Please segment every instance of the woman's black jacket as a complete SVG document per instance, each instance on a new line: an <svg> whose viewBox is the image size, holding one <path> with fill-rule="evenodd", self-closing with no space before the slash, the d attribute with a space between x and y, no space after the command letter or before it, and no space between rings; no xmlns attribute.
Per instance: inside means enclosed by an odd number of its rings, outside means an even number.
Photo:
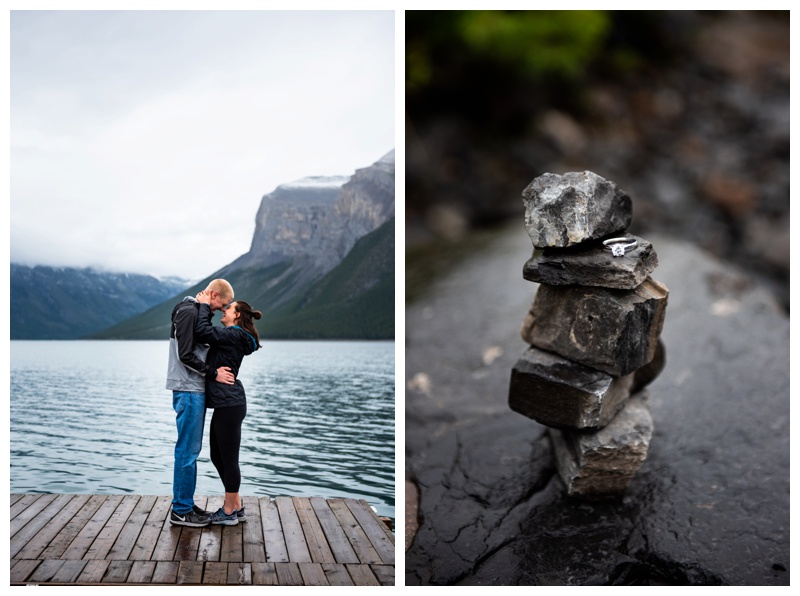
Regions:
<svg viewBox="0 0 800 596"><path fill-rule="evenodd" d="M238 377L239 369L244 356L252 353L259 348L254 337L238 326L221 327L213 325L211 319L212 315L209 305L201 303L199 314L195 328L196 341L208 343L210 347L206 361L208 368L206 379L206 393L205 402L207 408L215 408L244 405L246 401L244 388ZM236 378L235 383L231 385L220 383L215 380L216 370L223 366L228 366Z"/></svg>

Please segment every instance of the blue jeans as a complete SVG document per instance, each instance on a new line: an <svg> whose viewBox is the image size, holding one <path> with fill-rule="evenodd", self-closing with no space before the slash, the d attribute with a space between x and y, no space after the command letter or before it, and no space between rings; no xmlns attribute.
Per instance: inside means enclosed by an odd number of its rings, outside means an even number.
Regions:
<svg viewBox="0 0 800 596"><path fill-rule="evenodd" d="M196 485L197 471L196 461L201 451L205 416L205 393L173 391L173 407L176 413L176 421L178 433L174 454L174 468L172 509L178 514L182 515L192 511L194 504L194 493Z"/></svg>

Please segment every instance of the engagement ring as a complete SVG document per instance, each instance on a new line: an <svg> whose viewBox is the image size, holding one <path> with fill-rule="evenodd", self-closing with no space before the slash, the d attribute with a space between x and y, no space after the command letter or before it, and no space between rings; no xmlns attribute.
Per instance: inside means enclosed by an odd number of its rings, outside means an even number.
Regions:
<svg viewBox="0 0 800 596"><path fill-rule="evenodd" d="M604 248L612 251L612 257L619 257L624 256L627 250L636 247L638 243L636 239L622 237L620 238L614 238L603 241Z"/></svg>

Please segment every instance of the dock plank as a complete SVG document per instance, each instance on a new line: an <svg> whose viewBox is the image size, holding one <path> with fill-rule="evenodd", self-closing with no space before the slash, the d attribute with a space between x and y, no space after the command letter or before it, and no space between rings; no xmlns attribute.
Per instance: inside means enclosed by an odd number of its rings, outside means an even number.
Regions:
<svg viewBox="0 0 800 596"><path fill-rule="evenodd" d="M99 584L104 576L111 561L101 560L87 560L83 570L78 578L77 583L84 584Z"/></svg>
<svg viewBox="0 0 800 596"><path fill-rule="evenodd" d="M12 559L12 564L10 574L10 579L11 583L24 583L41 563L39 560L20 560L16 561Z"/></svg>
<svg viewBox="0 0 800 596"><path fill-rule="evenodd" d="M122 495L110 495L105 499L97 510L92 516L65 550L60 558L73 560L78 559L82 559L111 516L118 506L122 499Z"/></svg>
<svg viewBox="0 0 800 596"><path fill-rule="evenodd" d="M292 497L293 504L298 515L303 530L307 546L313 563L332 563L336 562L319 521L310 502L309 498L301 497Z"/></svg>
<svg viewBox="0 0 800 596"><path fill-rule="evenodd" d="M129 575L134 562L127 560L111 560L101 582L114 584L125 583Z"/></svg>
<svg viewBox="0 0 800 596"><path fill-rule="evenodd" d="M233 526L226 526L222 535L222 539L220 555L220 561L225 562L235 562L242 561L243 557L243 529L244 523L240 523Z"/></svg>
<svg viewBox="0 0 800 596"><path fill-rule="evenodd" d="M43 560L30 577L29 582L32 583L52 582L54 576L64 564L64 561L58 560Z"/></svg>
<svg viewBox="0 0 800 596"><path fill-rule="evenodd" d="M156 561L155 569L153 574L152 581L153 584L176 584L177 580L179 565L179 561Z"/></svg>
<svg viewBox="0 0 800 596"><path fill-rule="evenodd" d="M10 509L10 536L12 536L40 511L46 507L57 495L35 494L27 494L21 499L13 503ZM29 507L36 507L29 512L28 511Z"/></svg>
<svg viewBox="0 0 800 596"><path fill-rule="evenodd" d="M360 526L345 503L343 499L329 499L329 505L336 518L338 519L361 563L366 564L378 564L383 562L364 531Z"/></svg>
<svg viewBox="0 0 800 596"><path fill-rule="evenodd" d="M61 558L67 548L75 539L87 523L98 510L102 504L106 499L106 495L85 495L90 497L84 504L80 511L75 514L42 552L39 558L44 559L57 559Z"/></svg>
<svg viewBox="0 0 800 596"><path fill-rule="evenodd" d="M250 563L238 562L228 563L228 570L227 585L252 585L252 571Z"/></svg>
<svg viewBox="0 0 800 596"><path fill-rule="evenodd" d="M310 501L313 508L325 534L326 538L337 563L358 563L360 562L348 539L346 534L324 498L318 497L312 497Z"/></svg>
<svg viewBox="0 0 800 596"><path fill-rule="evenodd" d="M278 585L278 578L274 563L264 562L255 562L251 564L252 574L252 580L254 585Z"/></svg>
<svg viewBox="0 0 800 596"><path fill-rule="evenodd" d="M16 553L16 558L21 559L32 559L41 558L46 559L52 557L39 557L68 523L84 506L89 499L91 495L76 495L70 499L66 503L60 510L56 511L54 516L25 544L23 548ZM55 500L52 505L59 506L59 500ZM69 495L62 495L66 497Z"/></svg>
<svg viewBox="0 0 800 596"><path fill-rule="evenodd" d="M122 529L124 525L139 501L139 496L135 495L126 495L112 514L87 551L83 558L86 559L105 559Z"/></svg>
<svg viewBox="0 0 800 596"><path fill-rule="evenodd" d="M325 586L329 585L326 574L324 572L320 563L299 563L298 566L300 572L303 579L303 585L308 586Z"/></svg>
<svg viewBox="0 0 800 596"><path fill-rule="evenodd" d="M278 585L300 586L303 585L303 578L297 563L289 562L291 563L276 563L275 566L276 573L278 577Z"/></svg>
<svg viewBox="0 0 800 596"><path fill-rule="evenodd" d="M395 546L390 533L387 527L377 516L365 501L357 501L353 499L343 499L346 505L368 538L373 547L381 559L382 563L394 565L395 561Z"/></svg>
<svg viewBox="0 0 800 596"><path fill-rule="evenodd" d="M201 584L202 582L204 566L206 563L199 561L180 561L178 565L178 570L176 584Z"/></svg>
<svg viewBox="0 0 800 596"><path fill-rule="evenodd" d="M269 501L261 500L259 501L265 545L266 558L268 562L289 562L289 556L282 529L277 505L274 499Z"/></svg>
<svg viewBox="0 0 800 596"><path fill-rule="evenodd" d="M346 567L355 584L359 586L379 586L380 583L369 565L359 564L356 565L352 564L347 564Z"/></svg>
<svg viewBox="0 0 800 596"><path fill-rule="evenodd" d="M294 507L291 497L277 497L275 501L277 505L280 516L281 527L289 556L289 561L294 563L305 562L312 562L311 556L309 551L298 515Z"/></svg>
<svg viewBox="0 0 800 596"><path fill-rule="evenodd" d="M198 556L203 528L182 527L174 556L174 560L197 560Z"/></svg>
<svg viewBox="0 0 800 596"><path fill-rule="evenodd" d="M112 559L128 559L151 511L156 502L157 496L147 495L141 497L132 512L123 525L108 554L107 558Z"/></svg>
<svg viewBox="0 0 800 596"><path fill-rule="evenodd" d="M132 566L132 567L127 579L127 583L133 583L150 584L153 580L154 575L157 562L145 560L134 560Z"/></svg>
<svg viewBox="0 0 800 596"><path fill-rule="evenodd" d="M32 540L34 540L38 533L50 522L71 499L72 495L59 495L47 503L47 506L40 510L36 516L28 520L27 523L14 534L11 540L10 557L14 557ZM40 499L37 504L44 500Z"/></svg>
<svg viewBox="0 0 800 596"><path fill-rule="evenodd" d="M33 495L30 500L22 504L23 506L16 514L12 513L13 517L11 518L9 534L12 538L30 522L38 517L55 499L57 495ZM12 512L18 504L12 507Z"/></svg>
<svg viewBox="0 0 800 596"><path fill-rule="evenodd" d="M395 585L395 569L394 565L371 565L370 568L382 586L391 586Z"/></svg>
<svg viewBox="0 0 800 596"><path fill-rule="evenodd" d="M218 525L210 525L202 529L201 534L200 543L197 556L197 560L206 561L219 561L221 556L222 542L222 527ZM214 512L222 505L224 498L220 496L216 496L207 498L207 503L204 508L208 511Z"/></svg>
<svg viewBox="0 0 800 596"><path fill-rule="evenodd" d="M329 585L334 586L353 586L355 585L344 564L337 563L335 564L322 564L322 568L326 576Z"/></svg>
<svg viewBox="0 0 800 596"><path fill-rule="evenodd" d="M203 584L219 585L223 585L227 583L227 568L228 564L226 562L216 561L210 561L205 563L205 569L203 575Z"/></svg>
<svg viewBox="0 0 800 596"><path fill-rule="evenodd" d="M12 585L213 585L390 585L394 584L393 536L365 501L352 499L323 499L319 497L243 497L248 520L233 526L210 525L204 528L174 527L169 524L171 496L143 495L14 495L10 508L18 531L9 539L13 547L10 562ZM222 505L223 496L195 498L198 506L213 511Z"/></svg>
<svg viewBox="0 0 800 596"><path fill-rule="evenodd" d="M128 558L132 560L141 561L149 561L153 554L166 518L168 518L171 506L171 497L167 496L162 496L157 498L145 521L141 531L134 544Z"/></svg>
<svg viewBox="0 0 800 596"><path fill-rule="evenodd" d="M242 500L247 520L243 524L243 561L248 562L266 562L266 550L260 510L258 498L254 496L243 496Z"/></svg>
<svg viewBox="0 0 800 596"><path fill-rule="evenodd" d="M80 560L65 560L60 568L52 578L52 582L57 583L71 584L76 582L86 565L88 561Z"/></svg>

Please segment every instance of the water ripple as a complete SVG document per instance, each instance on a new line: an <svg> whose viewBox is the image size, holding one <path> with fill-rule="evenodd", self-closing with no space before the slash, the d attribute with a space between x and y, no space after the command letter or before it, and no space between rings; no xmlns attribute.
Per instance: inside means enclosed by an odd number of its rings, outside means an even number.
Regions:
<svg viewBox="0 0 800 596"><path fill-rule="evenodd" d="M11 491L22 492L171 494L175 432L171 393L164 389L167 342L11 342L11 394L10 415ZM243 426L241 461L243 494L256 494L364 498L383 515L394 518L394 344L390 342L272 342L245 360L240 377L248 394L248 411ZM205 442L198 464L197 494L220 494L223 490L207 451L211 411L206 416Z"/></svg>

